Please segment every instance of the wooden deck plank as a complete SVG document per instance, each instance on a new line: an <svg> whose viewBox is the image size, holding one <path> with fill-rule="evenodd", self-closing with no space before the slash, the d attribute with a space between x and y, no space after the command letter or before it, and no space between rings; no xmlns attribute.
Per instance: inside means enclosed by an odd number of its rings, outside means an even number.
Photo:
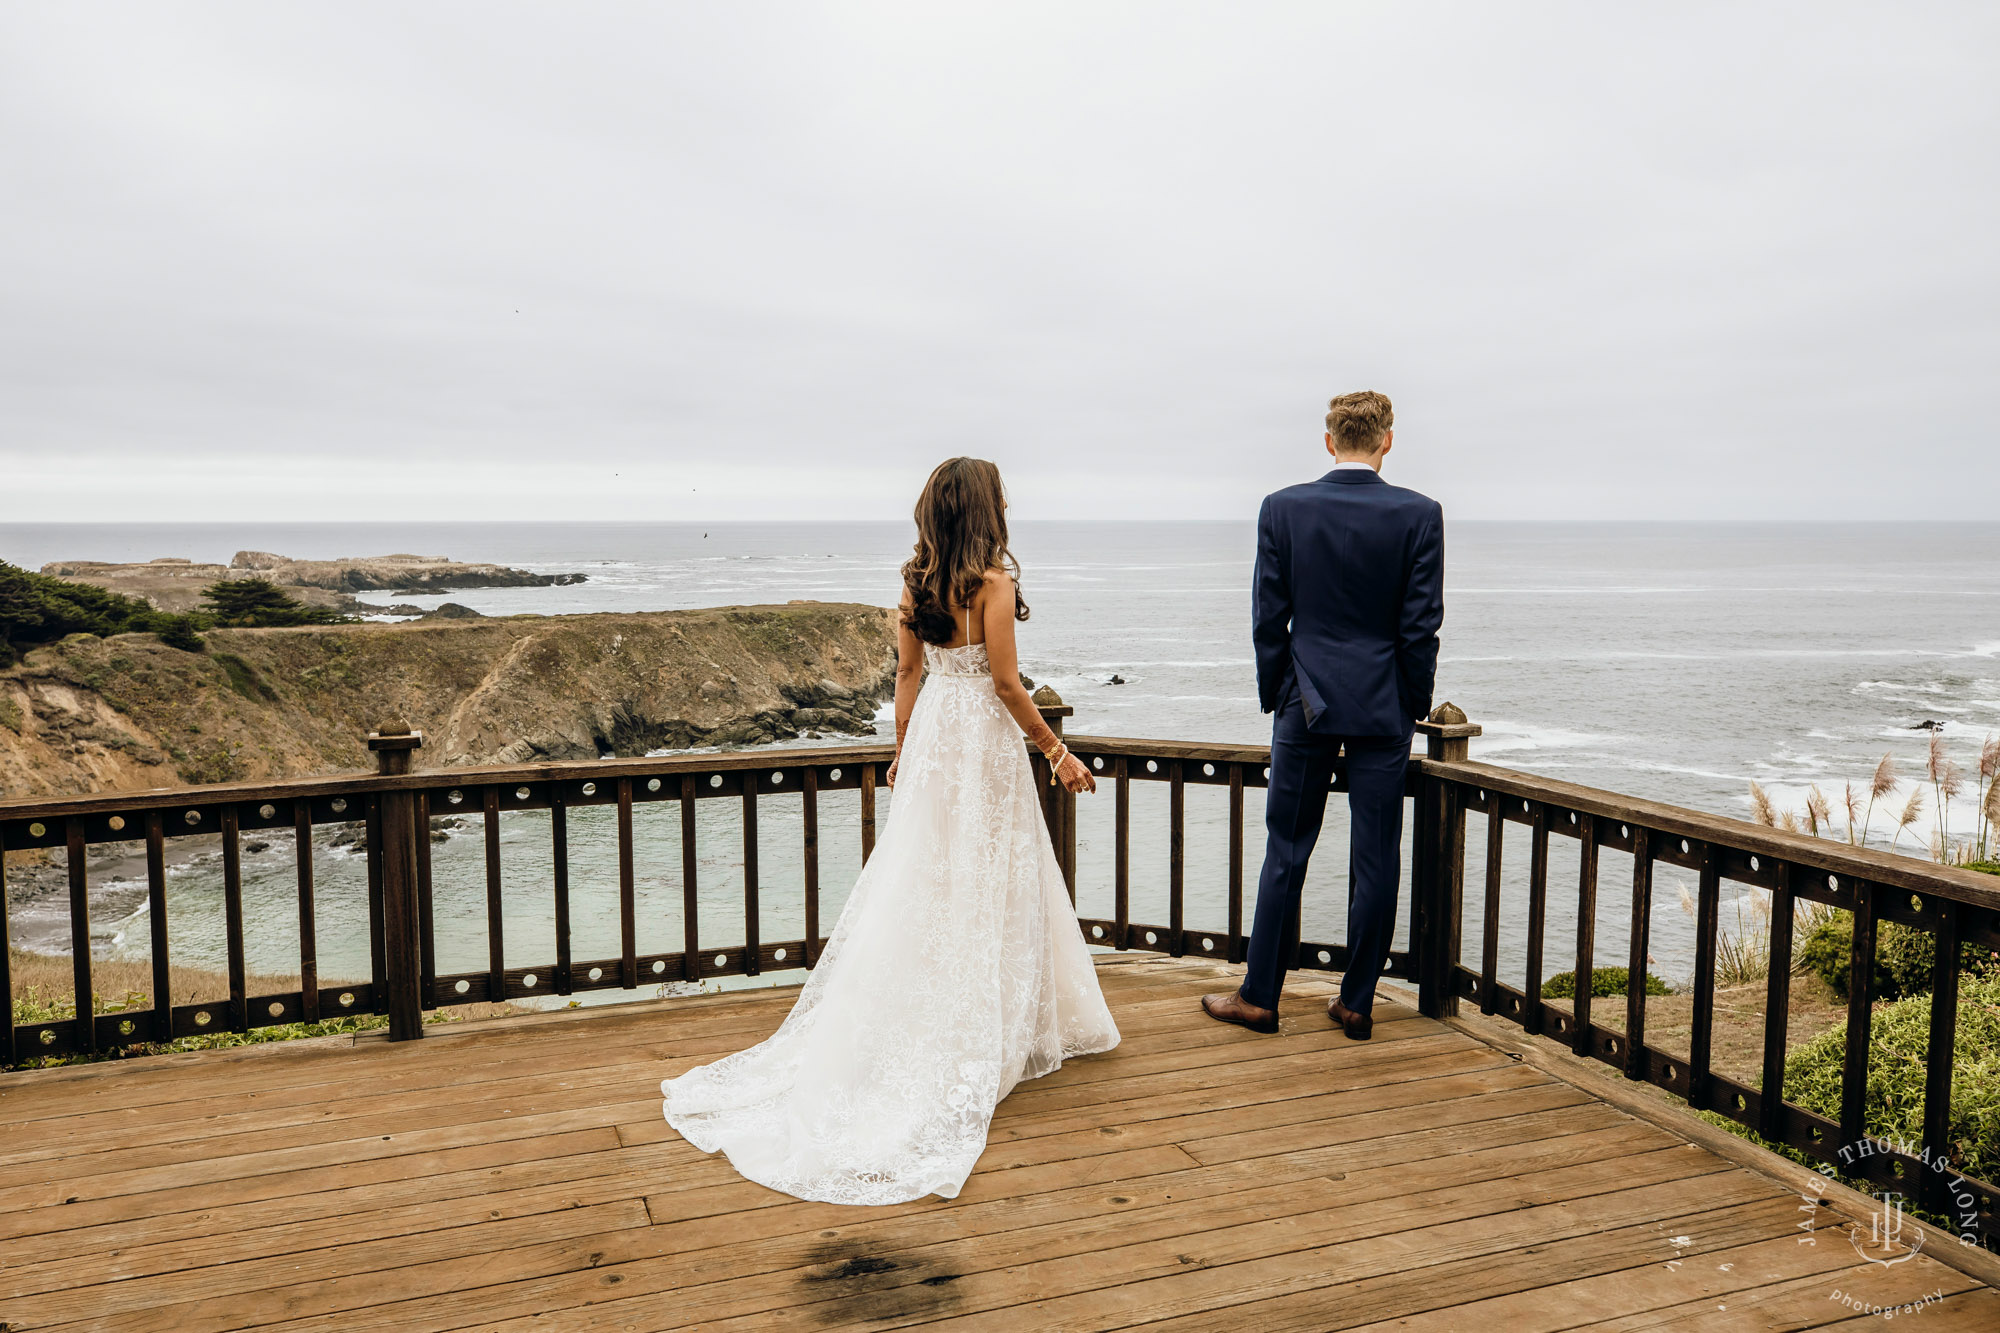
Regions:
<svg viewBox="0 0 2000 1333"><path fill-rule="evenodd" d="M1891 1266L1862 1264L1832 1273L1822 1273L1734 1293L1725 1300L1702 1298L1602 1321L1592 1327L1604 1333L1691 1333L1695 1330L1757 1330L1768 1333L1836 1326L1859 1313L1840 1298L1886 1309L1966 1292L1984 1290L1975 1279L1940 1264L1903 1263ZM1828 1244L1846 1245L1838 1228L1828 1228ZM1983 1328L2000 1327L2000 1320L1989 1317Z"/></svg>
<svg viewBox="0 0 2000 1333"><path fill-rule="evenodd" d="M1535 1116L1519 1116L1437 1130L1416 1130L1357 1143L1210 1167L1176 1168L1149 1177L1133 1170L1117 1176L1119 1189L1095 1191L1091 1196L1106 1211L1149 1206L1237 1184L1340 1178L1365 1157L1369 1170L1415 1160L1614 1131L1629 1135L1632 1123L1592 1105ZM678 1252L857 1225L851 1211L840 1206L796 1201L766 1190L763 1207L740 1209L719 1225L693 1226L680 1211L686 1193L648 1197L649 1212ZM1015 1216L1032 1217L1055 1201L1009 1195L1004 1198ZM936 1211L935 1203L923 1202L870 1211L892 1215ZM1092 1180L1065 1181L1065 1189L1089 1186Z"/></svg>
<svg viewBox="0 0 2000 1333"><path fill-rule="evenodd" d="M539 1318L601 1295L605 1278L615 1278L619 1300L607 1327L622 1321L680 1320L704 1323L809 1304L823 1289L826 1299L846 1299L840 1274L860 1266L876 1295L894 1288L917 1288L946 1272L958 1283L974 1272L1004 1269L1037 1256L1091 1256L1143 1235L1166 1241L1230 1224L1247 1225L1323 1208L1324 1196L1287 1180L1244 1186L1254 1175L1210 1168L1204 1183L1187 1169L1107 1189L1068 1190L1041 1196L1030 1209L1010 1194L976 1205L934 1203L897 1213L744 1245L708 1245L679 1254L641 1254L676 1242L672 1228L655 1228L652 1235L609 1237L597 1267L581 1285L570 1273L452 1298L431 1297L362 1314L347 1312L319 1327L364 1331L429 1326L441 1316L487 1327L510 1317ZM1632 1139L1632 1126L1619 1126L1617 1134L1580 1135L1544 1149L1546 1161L1628 1160L1660 1149ZM1423 1158L1411 1169L1437 1182L1484 1171L1512 1177L1513 1144L1485 1157ZM1384 1172L1348 1185L1356 1193L1385 1198L1407 1188L1409 1172ZM928 1295L917 1289L892 1298L927 1308ZM564 1324L595 1328L582 1311L567 1311Z"/></svg>
<svg viewBox="0 0 2000 1333"><path fill-rule="evenodd" d="M839 1247L801 1252L802 1267L761 1278L737 1278L663 1293L654 1297L566 1313L564 1323L578 1330L615 1328L621 1320L715 1329L768 1327L773 1311L827 1302L827 1310L809 1315L815 1323L863 1322L872 1327L899 1327L936 1317L934 1293L921 1289L934 1278L948 1277L949 1315L966 1327L1021 1328L1100 1327L1102 1318L1129 1319L1133 1308L1174 1314L1147 1289L1148 1280L1210 1267L1234 1267L1255 1261L1295 1269L1297 1252L1341 1248L1364 1236L1407 1229L1419 1218L1455 1217L1492 1223L1493 1215L1535 1210L1521 1196L1577 1199L1573 1207L1586 1210L1616 1182L1662 1188L1701 1186L1695 1163L1675 1148L1462 1186L1438 1184L1457 1164L1447 1158L1414 1193L1397 1184L1386 1196L1331 1209L1342 1193L1331 1184L1310 1191L1289 1183L1275 1190L1244 1191L1197 1207L1178 1203L1159 1209L1150 1223L1129 1213L1007 1232L991 1238L853 1255ZM1069 1293L1060 1302L1038 1299L1051 1290ZM517 1324L487 1321L486 1326L509 1330ZM857 1258L893 1265L855 1264Z"/></svg>
<svg viewBox="0 0 2000 1333"><path fill-rule="evenodd" d="M950 1319L954 1327L1320 1330L1338 1328L1708 1328L1747 1310L1745 1327L1816 1327L1850 1318L1814 1285L1837 1279L1886 1293L1939 1292L1924 1327L1995 1327L1997 1293L1927 1258L1890 1270L1856 1263L1841 1231L1801 1260L1792 1192L1601 1101L1597 1094L1385 999L1372 1043L1350 1043L1323 1015L1329 977L1295 976L1279 1034L1263 1037L1202 1019L1195 999L1241 976L1214 962L1104 956L1099 973L1124 1041L1019 1088L997 1111L987 1151L959 1198L864 1209L801 1202L750 1183L676 1136L660 1117L658 1079L760 1040L785 1017L797 991L754 991L434 1028L422 1042L393 1044L374 1036L279 1052L211 1052L0 1078L0 1322L23 1327L410 1333L419 1329L898 1327ZM1689 1235L1670 1270L1660 1244Z"/></svg>
<svg viewBox="0 0 2000 1333"><path fill-rule="evenodd" d="M1831 1284L1842 1270L1854 1266L1854 1255L1840 1235L1821 1245L1802 1245L1797 1237L1780 1235L1697 1255L1666 1244L1668 1237L1655 1238L1649 1262L1598 1275L1446 1307L1389 1323L1363 1325L1356 1333L1384 1333L1391 1328L1416 1333L1433 1333L1470 1327L1496 1327L1528 1333L1550 1333L1692 1301L1706 1303L1712 1313L1722 1313L1740 1294L1787 1280L1812 1277Z"/></svg>
<svg viewBox="0 0 2000 1333"><path fill-rule="evenodd" d="M1581 1276L1624 1270L1656 1256L1661 1224L1669 1221L1700 1236L1685 1253L1696 1255L1780 1234L1796 1220L1791 1198L1760 1198L1677 1218L1653 1218L1557 1240L1535 1237L1523 1245L1410 1264L1391 1261L1383 1271L1356 1272L1349 1266L1327 1270L1317 1283L1240 1306L1231 1315L1262 1333L1330 1333L1372 1323L1399 1328L1408 1317L1459 1304L1464 1293L1505 1294ZM1149 1333L1202 1333L1213 1326L1214 1312L1205 1311L1144 1324Z"/></svg>

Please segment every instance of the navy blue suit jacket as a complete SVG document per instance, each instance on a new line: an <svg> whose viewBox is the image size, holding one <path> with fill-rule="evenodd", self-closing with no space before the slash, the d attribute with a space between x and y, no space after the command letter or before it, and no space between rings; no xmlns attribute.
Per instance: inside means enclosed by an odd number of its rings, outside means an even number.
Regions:
<svg viewBox="0 0 2000 1333"><path fill-rule="evenodd" d="M1320 479L1281 490L1266 497L1259 517L1253 617L1260 701L1266 713L1280 708L1295 682L1310 730L1327 735L1410 737L1414 721L1431 711L1442 616L1443 528L1441 505L1415 491L1387 484L1372 470L1336 469Z"/></svg>

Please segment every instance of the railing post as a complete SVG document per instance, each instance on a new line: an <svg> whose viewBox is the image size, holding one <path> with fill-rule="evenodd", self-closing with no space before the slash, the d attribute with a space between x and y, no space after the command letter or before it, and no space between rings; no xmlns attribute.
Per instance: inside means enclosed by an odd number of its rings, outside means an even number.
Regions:
<svg viewBox="0 0 2000 1333"><path fill-rule="evenodd" d="M1412 841L1412 874L1413 962L1417 972L1420 1013L1433 1018L1456 1016L1458 1009L1456 974L1460 956L1463 898L1465 821L1463 803L1451 781L1428 771L1416 785L1416 818ZM1448 702L1439 705L1416 729L1425 735L1427 761L1448 762L1468 760L1470 738L1481 734L1482 727L1468 722L1463 711Z"/></svg>
<svg viewBox="0 0 2000 1333"><path fill-rule="evenodd" d="M1075 795L1058 783L1048 786L1051 775L1046 761L1037 760L1033 766L1037 782L1044 785L1044 809L1054 852L1062 870L1072 903L1076 897L1075 864ZM1059 738L1063 733L1064 719L1074 715L1074 708L1064 703L1058 693L1044 684L1033 692L1032 700L1046 723Z"/></svg>
<svg viewBox="0 0 2000 1333"><path fill-rule="evenodd" d="M421 949L417 875L417 826L415 793L406 786L379 792L380 850L383 909L382 916L385 1001L391 1040L400 1041L422 1037ZM405 776L411 772L413 752L422 746L422 735L403 722L386 723L367 737L368 748L376 753L381 777Z"/></svg>

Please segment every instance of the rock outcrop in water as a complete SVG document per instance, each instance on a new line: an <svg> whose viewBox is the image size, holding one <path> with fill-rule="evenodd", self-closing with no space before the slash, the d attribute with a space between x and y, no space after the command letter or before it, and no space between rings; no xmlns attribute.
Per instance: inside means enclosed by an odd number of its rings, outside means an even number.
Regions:
<svg viewBox="0 0 2000 1333"><path fill-rule="evenodd" d="M370 770L363 735L383 718L402 717L425 732L423 768L639 754L654 748L758 743L805 733L872 734L874 714L893 687L894 616L888 609L848 604L797 603L675 612L511 617L208 632L205 654L170 650L151 635L77 636L33 651L0 675L0 797L51 795Z"/></svg>
<svg viewBox="0 0 2000 1333"><path fill-rule="evenodd" d="M364 591L437 592L473 588L561 586L585 581L582 573L540 574L493 564L456 562L445 557L402 554L325 561L301 560L265 552L240 551L227 566L170 558L127 564L92 561L58 561L44 565L41 573L94 585L148 601L164 612L197 610L203 589L220 580L259 578L268 580L309 604L351 611L360 607L353 594Z"/></svg>

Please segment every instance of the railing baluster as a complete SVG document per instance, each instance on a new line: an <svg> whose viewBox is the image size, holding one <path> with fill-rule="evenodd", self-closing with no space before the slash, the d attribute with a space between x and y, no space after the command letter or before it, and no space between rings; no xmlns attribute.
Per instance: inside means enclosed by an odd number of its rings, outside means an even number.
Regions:
<svg viewBox="0 0 2000 1333"><path fill-rule="evenodd" d="M500 809L499 804L500 792L498 786L489 786L484 793L484 838L488 947L489 959L488 1000L497 1003L505 999L505 979L504 906L502 879Z"/></svg>
<svg viewBox="0 0 2000 1333"><path fill-rule="evenodd" d="M1116 949L1123 950L1129 947L1130 832L1131 783L1127 759L1121 756L1115 760L1114 942Z"/></svg>
<svg viewBox="0 0 2000 1333"><path fill-rule="evenodd" d="M1633 888L1629 934L1625 1076L1631 1080L1646 1080L1649 1074L1645 1032L1646 978L1648 974L1650 918L1653 872L1649 829L1632 824Z"/></svg>
<svg viewBox="0 0 2000 1333"><path fill-rule="evenodd" d="M1498 999L1497 961L1499 938L1505 821L1501 811L1501 798L1498 792L1487 793L1487 844L1485 870L1485 894L1483 906L1480 1008L1483 1014L1494 1014Z"/></svg>
<svg viewBox="0 0 2000 1333"><path fill-rule="evenodd" d="M308 1024L320 1022L316 940L315 885L310 804L304 798L293 802L300 952L301 1020ZM163 944L165 936L163 920L155 935L156 950ZM156 963L156 981L165 974L164 966ZM149 825L149 879L150 875L151 830Z"/></svg>
<svg viewBox="0 0 2000 1333"><path fill-rule="evenodd" d="M419 792L416 797L416 860L420 953L420 983L423 1007L436 1007L436 959L432 865L432 816L429 792Z"/></svg>
<svg viewBox="0 0 2000 1333"><path fill-rule="evenodd" d="M1720 851L1712 841L1701 843L1696 932L1696 949L1689 1059L1689 1104L1697 1110L1711 1109L1708 1104L1713 1024L1715 961L1719 931Z"/></svg>
<svg viewBox="0 0 2000 1333"><path fill-rule="evenodd" d="M155 1041L165 1042L172 1040L172 1007L168 920L164 855L164 815L156 810L148 815L146 821L146 853L153 1004L152 1024Z"/></svg>
<svg viewBox="0 0 2000 1333"><path fill-rule="evenodd" d="M638 982L635 867L632 779L620 778L617 785L617 824L621 935L621 986L626 989L636 989Z"/></svg>
<svg viewBox="0 0 2000 1333"><path fill-rule="evenodd" d="M1448 784L1435 777L1417 774L1411 801L1412 813L1410 880L1410 966L1418 985L1418 1011L1427 1018L1443 1017L1438 962L1444 915L1441 906L1444 819L1442 809ZM1351 917L1357 887L1354 877L1350 874L1348 900Z"/></svg>
<svg viewBox="0 0 2000 1333"><path fill-rule="evenodd" d="M759 976L760 933L759 928L759 879L757 801L754 772L745 772L742 802L745 933L744 967L746 975Z"/></svg>
<svg viewBox="0 0 2000 1333"><path fill-rule="evenodd" d="M1961 958L1959 905L1946 899L1926 898L1927 910L1936 912L1934 971L1928 1034L1922 1140L1924 1161L1941 1164L1950 1160L1950 1103L1955 1057L1955 1035ZM1918 1199L1940 1214L1951 1211L1949 1175L1941 1166L1923 1171Z"/></svg>
<svg viewBox="0 0 2000 1333"><path fill-rule="evenodd" d="M1529 929L1524 986L1525 999L1521 1025L1530 1033L1539 1033L1543 1030L1542 1000L1544 935L1546 918L1549 847L1548 812L1546 806L1536 802L1531 811L1531 843Z"/></svg>
<svg viewBox="0 0 2000 1333"><path fill-rule="evenodd" d="M567 841L567 809L560 782L552 782L549 786L552 842L555 943L556 947L555 992L560 995L572 994L572 969L569 864Z"/></svg>
<svg viewBox="0 0 2000 1333"><path fill-rule="evenodd" d="M808 766L804 772L802 788L803 858L804 865L805 967L810 968L817 964L821 946L819 915L819 836L817 802L818 769Z"/></svg>
<svg viewBox="0 0 2000 1333"><path fill-rule="evenodd" d="M386 962L387 933L384 907L382 815L382 801L378 794L369 794L364 801L369 901L371 956L371 991L376 1012L387 1013Z"/></svg>
<svg viewBox="0 0 2000 1333"><path fill-rule="evenodd" d="M11 975L11 943L6 868L6 846L4 829L0 829L0 1006L5 1007L0 1012L0 1064L11 1065L16 1062Z"/></svg>
<svg viewBox="0 0 2000 1333"><path fill-rule="evenodd" d="M1059 807L1062 813L1062 837L1059 857L1072 908L1075 906L1077 895L1077 877L1076 873L1077 855L1077 797L1063 788L1060 792Z"/></svg>
<svg viewBox="0 0 2000 1333"><path fill-rule="evenodd" d="M1169 884L1170 900L1169 907L1170 955L1178 958L1184 954L1184 872L1185 850L1185 798L1183 764L1176 760L1169 764Z"/></svg>
<svg viewBox="0 0 2000 1333"><path fill-rule="evenodd" d="M691 983L699 979L699 945L697 875L696 779L692 774L683 776L681 787L684 948L683 979Z"/></svg>
<svg viewBox="0 0 2000 1333"><path fill-rule="evenodd" d="M1228 925L1229 942L1227 959L1233 964L1244 962L1244 951L1242 925L1243 909L1245 842L1244 807L1244 776L1242 763L1233 763L1229 765L1230 781L1229 814Z"/></svg>
<svg viewBox="0 0 2000 1333"><path fill-rule="evenodd" d="M872 763L865 763L860 766L861 825L862 852L864 865L872 855L876 838L876 766Z"/></svg>
<svg viewBox="0 0 2000 1333"><path fill-rule="evenodd" d="M94 1000L90 948L89 906L87 892L87 861L84 822L79 816L66 820L67 864L76 1024L81 1049L92 1052L97 1050L94 1019Z"/></svg>
<svg viewBox="0 0 2000 1333"><path fill-rule="evenodd" d="M1795 908L1792 880L1795 868L1786 861L1777 867L1778 882L1772 891L1764 1039L1760 1091L1759 1131L1767 1140L1781 1140L1783 1132L1783 1081L1788 1042L1790 985Z"/></svg>
<svg viewBox="0 0 2000 1333"><path fill-rule="evenodd" d="M1876 949L1877 923L1873 883L1857 880L1853 885L1856 897L1850 959L1849 999L1840 1116L1841 1146L1853 1145L1865 1136L1866 1091L1872 1027L1873 974Z"/></svg>
<svg viewBox="0 0 2000 1333"><path fill-rule="evenodd" d="M1592 815L1582 814L1579 821L1580 851L1579 894L1573 1014L1576 1023L1571 1047L1577 1055L1587 1058L1592 1055L1590 1015L1594 989L1594 931L1596 911L1599 856L1595 819Z"/></svg>
<svg viewBox="0 0 2000 1333"><path fill-rule="evenodd" d="M1441 1016L1456 1017L1459 1011L1458 971L1460 966L1463 925L1466 820L1464 788L1454 779L1443 783L1443 879L1442 906L1445 920L1442 935L1438 943L1437 976Z"/></svg>
<svg viewBox="0 0 2000 1333"><path fill-rule="evenodd" d="M233 803L222 807L221 816L228 982L233 1030L240 1033L248 1030L248 1016L243 903L238 809Z"/></svg>

